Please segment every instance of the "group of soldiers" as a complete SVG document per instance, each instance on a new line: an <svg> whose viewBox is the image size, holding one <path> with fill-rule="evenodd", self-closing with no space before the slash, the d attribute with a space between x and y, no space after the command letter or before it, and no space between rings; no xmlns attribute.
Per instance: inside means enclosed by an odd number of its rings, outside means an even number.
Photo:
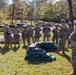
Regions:
<svg viewBox="0 0 76 75"><path fill-rule="evenodd" d="M24 28L22 32L21 31L20 32L16 26L15 27L14 29L11 33L11 29L7 26L4 27L4 33L5 45L8 46L6 45L11 45L12 47L12 41L13 43L12 39L14 39L15 47L17 43L20 47L20 34L19 33L21 32L21 34L24 46L26 46L26 42L29 46L31 43L31 38L33 43L35 42L39 42L40 40L41 35L43 35L43 41L49 41L49 40L51 36L51 32L50 34L51 30L53 34L52 41L55 42L56 41L57 46L58 44L59 50L63 50L63 52L64 54L66 41L69 37L69 35L74 31L74 27L70 21L67 26L65 20L66 19L62 19L60 24L56 23L54 29L51 29L51 26L47 24L43 25L42 29L37 22L35 26L36 27L32 27L31 25L24 26ZM70 42L68 39L68 46L70 43ZM13 38L12 36L13 33Z"/></svg>
<svg viewBox="0 0 76 75"><path fill-rule="evenodd" d="M30 25L24 26L24 28L22 32L18 30L19 29L15 26L14 30L11 32L11 29L7 26L4 27L4 36L5 42L5 46L10 45L11 45L12 48L12 43L14 39L15 47L17 43L20 47L20 34L19 33L21 32L23 43L25 47L26 45L26 41L29 46L31 43L31 37L32 39L33 44L35 42L39 42L41 35L41 30L43 31L43 41L45 41L47 37L47 41L49 41L50 33L51 30L49 25L48 24L44 25L43 29L42 29L41 28L38 24L37 22L35 26L36 27L31 28L33 27ZM13 37L12 35L13 33ZM13 40L12 41L12 39L13 39Z"/></svg>

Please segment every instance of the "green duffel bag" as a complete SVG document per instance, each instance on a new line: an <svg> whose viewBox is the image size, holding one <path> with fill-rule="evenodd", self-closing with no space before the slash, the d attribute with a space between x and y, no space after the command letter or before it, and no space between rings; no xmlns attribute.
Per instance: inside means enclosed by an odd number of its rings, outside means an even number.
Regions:
<svg viewBox="0 0 76 75"><path fill-rule="evenodd" d="M52 58L45 58L45 61L52 61Z"/></svg>
<svg viewBox="0 0 76 75"><path fill-rule="evenodd" d="M39 42L39 44L37 44L39 48L46 50L50 50L51 52L52 48L54 50L53 48L57 48L58 47L54 44L56 43L50 42Z"/></svg>
<svg viewBox="0 0 76 75"><path fill-rule="evenodd" d="M35 58L39 58L41 56L37 55L34 55L31 57Z"/></svg>
<svg viewBox="0 0 76 75"><path fill-rule="evenodd" d="M53 61L57 60L55 59L57 58L53 56L51 57Z"/></svg>
<svg viewBox="0 0 76 75"><path fill-rule="evenodd" d="M41 58L37 58L37 60L42 61L45 59L43 58L39 57Z"/></svg>
<svg viewBox="0 0 76 75"><path fill-rule="evenodd" d="M36 52L36 54L41 55L46 55L46 52L42 51L43 52Z"/></svg>
<svg viewBox="0 0 76 75"><path fill-rule="evenodd" d="M36 51L43 51L43 49L39 48L38 49L37 47L33 49Z"/></svg>
<svg viewBox="0 0 76 75"><path fill-rule="evenodd" d="M29 60L33 61L36 59L34 58L29 58L26 60L31 61Z"/></svg>
<svg viewBox="0 0 76 75"><path fill-rule="evenodd" d="M31 52L31 51L27 54L30 55L35 55L35 52Z"/></svg>
<svg viewBox="0 0 76 75"><path fill-rule="evenodd" d="M34 50L32 49L37 48L37 45L33 43L34 44L29 45L27 48L27 50Z"/></svg>
<svg viewBox="0 0 76 75"><path fill-rule="evenodd" d="M29 55L26 55L27 58L31 58L33 56Z"/></svg>
<svg viewBox="0 0 76 75"><path fill-rule="evenodd" d="M40 57L45 58L51 57L50 56L43 54L45 55L41 55Z"/></svg>

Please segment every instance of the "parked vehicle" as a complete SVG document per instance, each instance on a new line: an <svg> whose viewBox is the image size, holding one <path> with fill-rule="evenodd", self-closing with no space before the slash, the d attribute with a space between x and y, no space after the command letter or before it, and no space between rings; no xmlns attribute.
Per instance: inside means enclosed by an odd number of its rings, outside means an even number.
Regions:
<svg viewBox="0 0 76 75"><path fill-rule="evenodd" d="M0 25L0 32L3 32L4 25Z"/></svg>
<svg viewBox="0 0 76 75"><path fill-rule="evenodd" d="M20 23L16 24L17 27L21 32L25 26L28 26L24 23Z"/></svg>

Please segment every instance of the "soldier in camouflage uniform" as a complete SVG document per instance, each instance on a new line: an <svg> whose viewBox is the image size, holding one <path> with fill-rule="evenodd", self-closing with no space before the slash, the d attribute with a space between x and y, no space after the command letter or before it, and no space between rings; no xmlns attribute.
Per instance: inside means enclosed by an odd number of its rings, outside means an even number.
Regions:
<svg viewBox="0 0 76 75"><path fill-rule="evenodd" d="M25 42L27 39L27 26L25 26L23 31L22 32L22 38L24 46L26 46Z"/></svg>
<svg viewBox="0 0 76 75"><path fill-rule="evenodd" d="M3 28L4 34L5 46L7 46L7 39L6 34L7 28L5 24L4 30Z"/></svg>
<svg viewBox="0 0 76 75"><path fill-rule="evenodd" d="M47 41L49 41L50 35L50 30L51 32L50 25L49 27L47 23L43 28L43 40L44 42L47 37Z"/></svg>
<svg viewBox="0 0 76 75"><path fill-rule="evenodd" d="M7 26L4 28L4 36L5 42L5 46L8 46L8 44L11 45L12 48L12 37L10 28Z"/></svg>
<svg viewBox="0 0 76 75"><path fill-rule="evenodd" d="M17 29L16 25L13 31L13 35L15 46L16 46L17 42L19 47L20 45L20 37L19 32L21 32Z"/></svg>
<svg viewBox="0 0 76 75"><path fill-rule="evenodd" d="M70 74L68 75L76 75L76 30L72 32L69 38L69 39L71 43L72 52L71 59L72 64L73 68L73 72Z"/></svg>
<svg viewBox="0 0 76 75"><path fill-rule="evenodd" d="M55 28L51 31L53 32L53 36L52 40L54 43L56 39L56 44L58 44L59 33L58 24L57 22L55 25Z"/></svg>
<svg viewBox="0 0 76 75"><path fill-rule="evenodd" d="M76 29L76 19L74 22L74 29Z"/></svg>
<svg viewBox="0 0 76 75"><path fill-rule="evenodd" d="M59 50L63 50L63 54L65 54L65 47L67 35L67 26L65 24L65 20L63 18L61 21L61 26L58 27L60 27L59 34L59 42L58 46L59 46L58 52L59 54Z"/></svg>
<svg viewBox="0 0 76 75"><path fill-rule="evenodd" d="M36 25L33 30L35 31L35 42L39 42L39 40L41 36L40 32L41 30L41 29L38 25L38 23L36 23Z"/></svg>
<svg viewBox="0 0 76 75"><path fill-rule="evenodd" d="M33 30L31 26L29 25L27 29L27 39L28 45L30 45L31 39L32 37L32 41L34 44L34 39Z"/></svg>
<svg viewBox="0 0 76 75"><path fill-rule="evenodd" d="M74 27L72 26L72 22L70 22L68 23L68 27L67 31L68 29L67 33L68 45L68 47L70 43L69 38L70 34L74 31Z"/></svg>

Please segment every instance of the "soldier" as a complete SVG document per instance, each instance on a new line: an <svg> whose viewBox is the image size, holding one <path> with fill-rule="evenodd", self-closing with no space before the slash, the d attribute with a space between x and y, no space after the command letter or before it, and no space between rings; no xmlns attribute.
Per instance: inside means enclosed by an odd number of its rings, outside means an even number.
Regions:
<svg viewBox="0 0 76 75"><path fill-rule="evenodd" d="M18 42L18 46L20 46L20 37L19 32L21 32L17 29L16 25L13 31L14 36L13 34L14 39L15 47Z"/></svg>
<svg viewBox="0 0 76 75"><path fill-rule="evenodd" d="M33 44L34 42L33 30L30 24L27 28L27 39L28 45L30 45L31 37L32 39Z"/></svg>
<svg viewBox="0 0 76 75"><path fill-rule="evenodd" d="M55 27L52 31L53 32L53 36L52 41L54 42L56 39L56 44L58 44L58 40L59 34L58 23L57 24L56 22Z"/></svg>
<svg viewBox="0 0 76 75"><path fill-rule="evenodd" d="M74 22L74 29L76 29L76 19Z"/></svg>
<svg viewBox="0 0 76 75"><path fill-rule="evenodd" d="M6 33L7 29L5 24L4 30L3 28L4 34L5 46L7 46L7 40Z"/></svg>
<svg viewBox="0 0 76 75"><path fill-rule="evenodd" d="M25 26L23 31L22 32L22 38L24 46L26 46L25 41L26 39L27 41L27 26Z"/></svg>
<svg viewBox="0 0 76 75"><path fill-rule="evenodd" d="M38 23L36 23L36 25L33 30L35 31L35 42L39 42L39 40L41 36L40 32L41 30L41 29L38 25Z"/></svg>
<svg viewBox="0 0 76 75"><path fill-rule="evenodd" d="M43 41L45 41L46 37L48 42L49 41L50 33L51 30L49 26L48 25L47 23L43 28L43 35L44 33L43 37Z"/></svg>
<svg viewBox="0 0 76 75"><path fill-rule="evenodd" d="M60 27L59 34L59 42L58 46L59 46L58 52L59 54L59 50L63 50L63 54L65 54L65 47L67 34L67 26L65 24L65 20L63 18L61 21L61 26L58 27Z"/></svg>
<svg viewBox="0 0 76 75"><path fill-rule="evenodd" d="M68 43L68 47L70 43L69 38L70 34L74 31L74 27L72 26L72 22L69 22L68 25L69 25L67 30L68 30L67 35Z"/></svg>
<svg viewBox="0 0 76 75"><path fill-rule="evenodd" d="M7 46L7 44L11 45L12 48L12 37L10 28L7 26L4 28L4 36L5 42L5 46Z"/></svg>
<svg viewBox="0 0 76 75"><path fill-rule="evenodd" d="M69 38L69 39L71 43L72 52L71 59L72 64L73 68L73 72L68 75L76 75L76 30L72 32Z"/></svg>

